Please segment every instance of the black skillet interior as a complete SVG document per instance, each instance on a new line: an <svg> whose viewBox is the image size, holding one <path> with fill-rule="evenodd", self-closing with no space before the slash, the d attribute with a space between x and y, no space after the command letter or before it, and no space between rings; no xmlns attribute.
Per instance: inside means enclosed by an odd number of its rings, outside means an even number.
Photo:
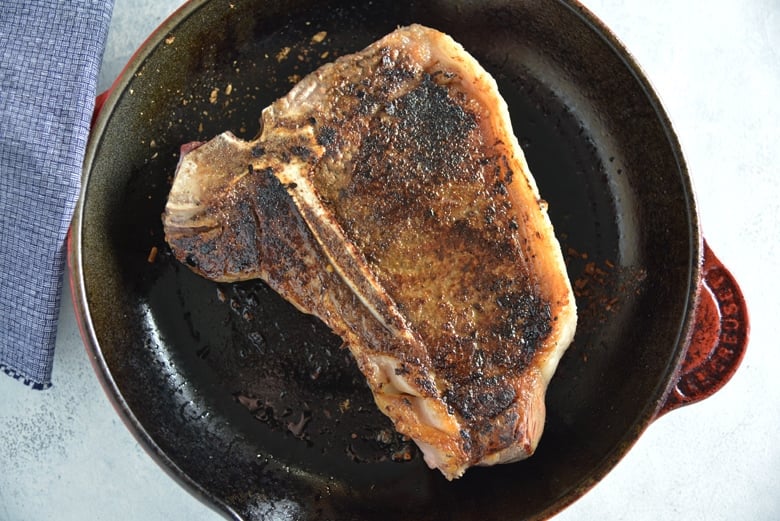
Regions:
<svg viewBox="0 0 780 521"><path fill-rule="evenodd" d="M700 248L691 192L676 142L654 97L599 25L574 4L548 1L432 2L246 1L211 0L190 5L163 28L133 62L106 105L90 144L77 245L97 358L106 385L132 429L167 468L204 499L239 518L404 519L518 519L550 515L578 497L612 467L651 420L683 349L679 338L689 316L689 300ZM207 139L226 129L248 139L257 132L260 110L291 87L297 78L339 55L358 50L399 25L420 22L450 33L495 76L563 246L581 312L576 341L563 359L548 393L548 425L536 455L522 463L474 469L452 484L426 467L413 445L394 433L389 422L374 408L370 393L338 339L316 320L300 314L260 283L220 285L199 278L173 260L163 240L160 217L182 142Z"/></svg>

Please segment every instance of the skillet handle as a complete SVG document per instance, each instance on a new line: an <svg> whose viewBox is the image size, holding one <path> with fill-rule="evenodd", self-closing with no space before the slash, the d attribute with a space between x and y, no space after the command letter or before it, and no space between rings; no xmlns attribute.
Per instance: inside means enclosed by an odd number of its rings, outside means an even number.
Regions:
<svg viewBox="0 0 780 521"><path fill-rule="evenodd" d="M747 308L743 295L733 276L716 257L705 241L701 285L695 312L694 324L687 352L678 374L677 380L657 414L656 418L676 408L703 400L722 388L737 370L745 354L749 333L749 324Z"/></svg>

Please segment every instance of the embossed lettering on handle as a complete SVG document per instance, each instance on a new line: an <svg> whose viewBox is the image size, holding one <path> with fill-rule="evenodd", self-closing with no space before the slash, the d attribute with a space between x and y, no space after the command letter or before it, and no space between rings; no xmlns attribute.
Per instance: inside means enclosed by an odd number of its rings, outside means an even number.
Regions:
<svg viewBox="0 0 780 521"><path fill-rule="evenodd" d="M735 373L744 356L749 336L749 323L746 303L741 291L734 278L713 253L705 241L700 293L695 312L695 320L686 355L681 365L676 382L655 417L660 416L676 408L705 399L723 387Z"/></svg>

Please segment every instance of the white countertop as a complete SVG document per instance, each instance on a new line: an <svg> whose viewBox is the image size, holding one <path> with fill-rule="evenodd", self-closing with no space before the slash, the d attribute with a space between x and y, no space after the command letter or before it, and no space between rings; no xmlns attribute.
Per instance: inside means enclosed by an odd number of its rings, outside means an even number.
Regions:
<svg viewBox="0 0 780 521"><path fill-rule="evenodd" d="M675 411L654 423L616 468L591 491L555 518L559 521L591 520L657 520L661 519L752 520L780 519L780 351L772 323L780 320L780 246L780 175L776 150L780 149L780 7L778 0L662 0L584 0L584 4L606 23L637 59L656 88L678 132L696 188L703 228L709 244L738 280L750 308L751 340L740 370L724 389L701 403ZM172 479L139 446L114 411L93 372L75 323L72 305L66 293L61 313L52 388L42 392L32 391L17 381L0 375L0 521L109 519L116 520L218 520L221 516L198 501ZM182 2L178 0L116 1L100 89L106 89L133 52L153 29Z"/></svg>

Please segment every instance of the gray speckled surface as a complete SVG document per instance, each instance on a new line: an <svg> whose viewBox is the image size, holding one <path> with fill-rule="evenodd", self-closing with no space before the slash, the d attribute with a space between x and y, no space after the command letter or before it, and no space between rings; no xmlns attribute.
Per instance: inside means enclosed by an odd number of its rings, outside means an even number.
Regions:
<svg viewBox="0 0 780 521"><path fill-rule="evenodd" d="M780 426L780 353L772 324L780 314L778 270L780 223L780 181L775 159L780 136L780 4L775 0L660 1L586 0L586 4L617 34L643 67L659 93L680 137L697 191L704 232L713 249L738 278L750 307L752 327L750 347L739 373L722 391L701 403L669 414L651 426L623 461L587 495L556 517L561 520L604 519L614 520L701 519L780 520L780 446L775 438ZM0 377L0 521L109 519L118 520L214 520L222 518L179 486L141 449L114 411L99 384L84 350L67 296L61 314L52 389L38 393L9 378ZM180 0L148 1L117 0L100 85L106 89L144 38L180 4Z"/></svg>

